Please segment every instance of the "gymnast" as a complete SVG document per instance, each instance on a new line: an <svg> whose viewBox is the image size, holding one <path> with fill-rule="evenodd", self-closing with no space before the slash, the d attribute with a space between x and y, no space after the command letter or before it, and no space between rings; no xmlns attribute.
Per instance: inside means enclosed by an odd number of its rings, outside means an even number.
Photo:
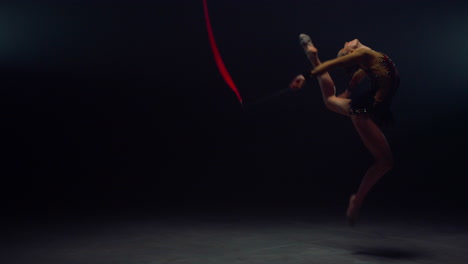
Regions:
<svg viewBox="0 0 468 264"><path fill-rule="evenodd" d="M337 58L326 61L322 63L318 56L318 51L307 34L300 34L299 39L307 57L312 65L311 69L295 77L288 87L293 90L301 89L308 79L317 78L322 94L325 105L331 111L350 117L352 122L362 141L374 158L374 162L366 172L356 192L351 195L346 213L348 223L353 227L358 219L360 209L367 194L380 178L392 169L394 163L393 155L382 129L393 124L393 115L390 108L392 99L400 83L399 75L394 63L387 55L376 51L364 45L357 39L345 43L343 48L338 53ZM328 71L342 68L351 73L348 89L340 95L336 95L335 85ZM370 81L370 85L364 89L357 90L358 84L367 76Z"/></svg>

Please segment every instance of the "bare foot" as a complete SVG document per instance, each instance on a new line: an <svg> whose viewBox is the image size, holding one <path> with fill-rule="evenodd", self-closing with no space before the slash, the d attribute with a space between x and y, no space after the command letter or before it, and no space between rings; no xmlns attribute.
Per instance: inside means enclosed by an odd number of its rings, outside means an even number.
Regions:
<svg viewBox="0 0 468 264"><path fill-rule="evenodd" d="M300 41L300 45L303 47L306 54L310 61L314 63L317 58L318 49L315 47L309 36L305 34L300 34L299 39Z"/></svg>
<svg viewBox="0 0 468 264"><path fill-rule="evenodd" d="M359 216L359 210L361 206L362 202L357 200L355 194L353 194L350 198L349 204L346 215L347 217L348 224L353 227L356 223Z"/></svg>

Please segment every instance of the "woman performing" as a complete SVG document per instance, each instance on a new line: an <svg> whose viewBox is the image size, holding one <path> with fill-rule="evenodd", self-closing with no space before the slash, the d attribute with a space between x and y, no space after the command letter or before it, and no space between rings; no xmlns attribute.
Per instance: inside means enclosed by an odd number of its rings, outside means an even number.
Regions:
<svg viewBox="0 0 468 264"><path fill-rule="evenodd" d="M374 163L367 171L356 193L351 196L346 214L349 225L354 225L358 217L360 208L367 194L377 181L393 167L393 156L386 138L381 129L385 126L393 123L393 117L390 110L391 100L399 84L399 76L395 65L385 54L375 51L361 43L356 39L345 43L343 48L339 52L337 58L322 63L319 58L317 50L308 35L300 34L300 43L312 65L312 69L294 78L289 87L294 90L301 88L308 79L316 77L320 86L326 107L330 110L349 117L363 142L374 158ZM327 71L343 68L353 72L350 82L350 89L341 95L336 96L335 86L331 77ZM362 79L367 76L372 84L363 91L353 90Z"/></svg>

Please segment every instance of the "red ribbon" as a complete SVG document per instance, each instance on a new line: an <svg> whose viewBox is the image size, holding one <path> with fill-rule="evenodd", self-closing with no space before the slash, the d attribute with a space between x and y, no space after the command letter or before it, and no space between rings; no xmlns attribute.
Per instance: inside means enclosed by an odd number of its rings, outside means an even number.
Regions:
<svg viewBox="0 0 468 264"><path fill-rule="evenodd" d="M216 44L213 32L208 13L207 0L203 0L204 10L209 40L215 60L219 70L222 76L231 89L233 90L241 104L242 104L242 97L241 97L239 92L224 64Z"/></svg>

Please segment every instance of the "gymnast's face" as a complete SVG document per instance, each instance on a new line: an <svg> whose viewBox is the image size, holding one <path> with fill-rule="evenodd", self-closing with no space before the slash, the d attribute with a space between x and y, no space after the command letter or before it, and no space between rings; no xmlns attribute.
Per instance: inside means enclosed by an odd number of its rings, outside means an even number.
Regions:
<svg viewBox="0 0 468 264"><path fill-rule="evenodd" d="M354 39L348 42L345 42L344 47L349 47L355 49L358 47L359 41L358 39Z"/></svg>
<svg viewBox="0 0 468 264"><path fill-rule="evenodd" d="M357 47L358 49L359 43L360 43L358 39L354 39L348 42L345 42L343 48L339 51L338 56L339 57L346 55L353 52Z"/></svg>

